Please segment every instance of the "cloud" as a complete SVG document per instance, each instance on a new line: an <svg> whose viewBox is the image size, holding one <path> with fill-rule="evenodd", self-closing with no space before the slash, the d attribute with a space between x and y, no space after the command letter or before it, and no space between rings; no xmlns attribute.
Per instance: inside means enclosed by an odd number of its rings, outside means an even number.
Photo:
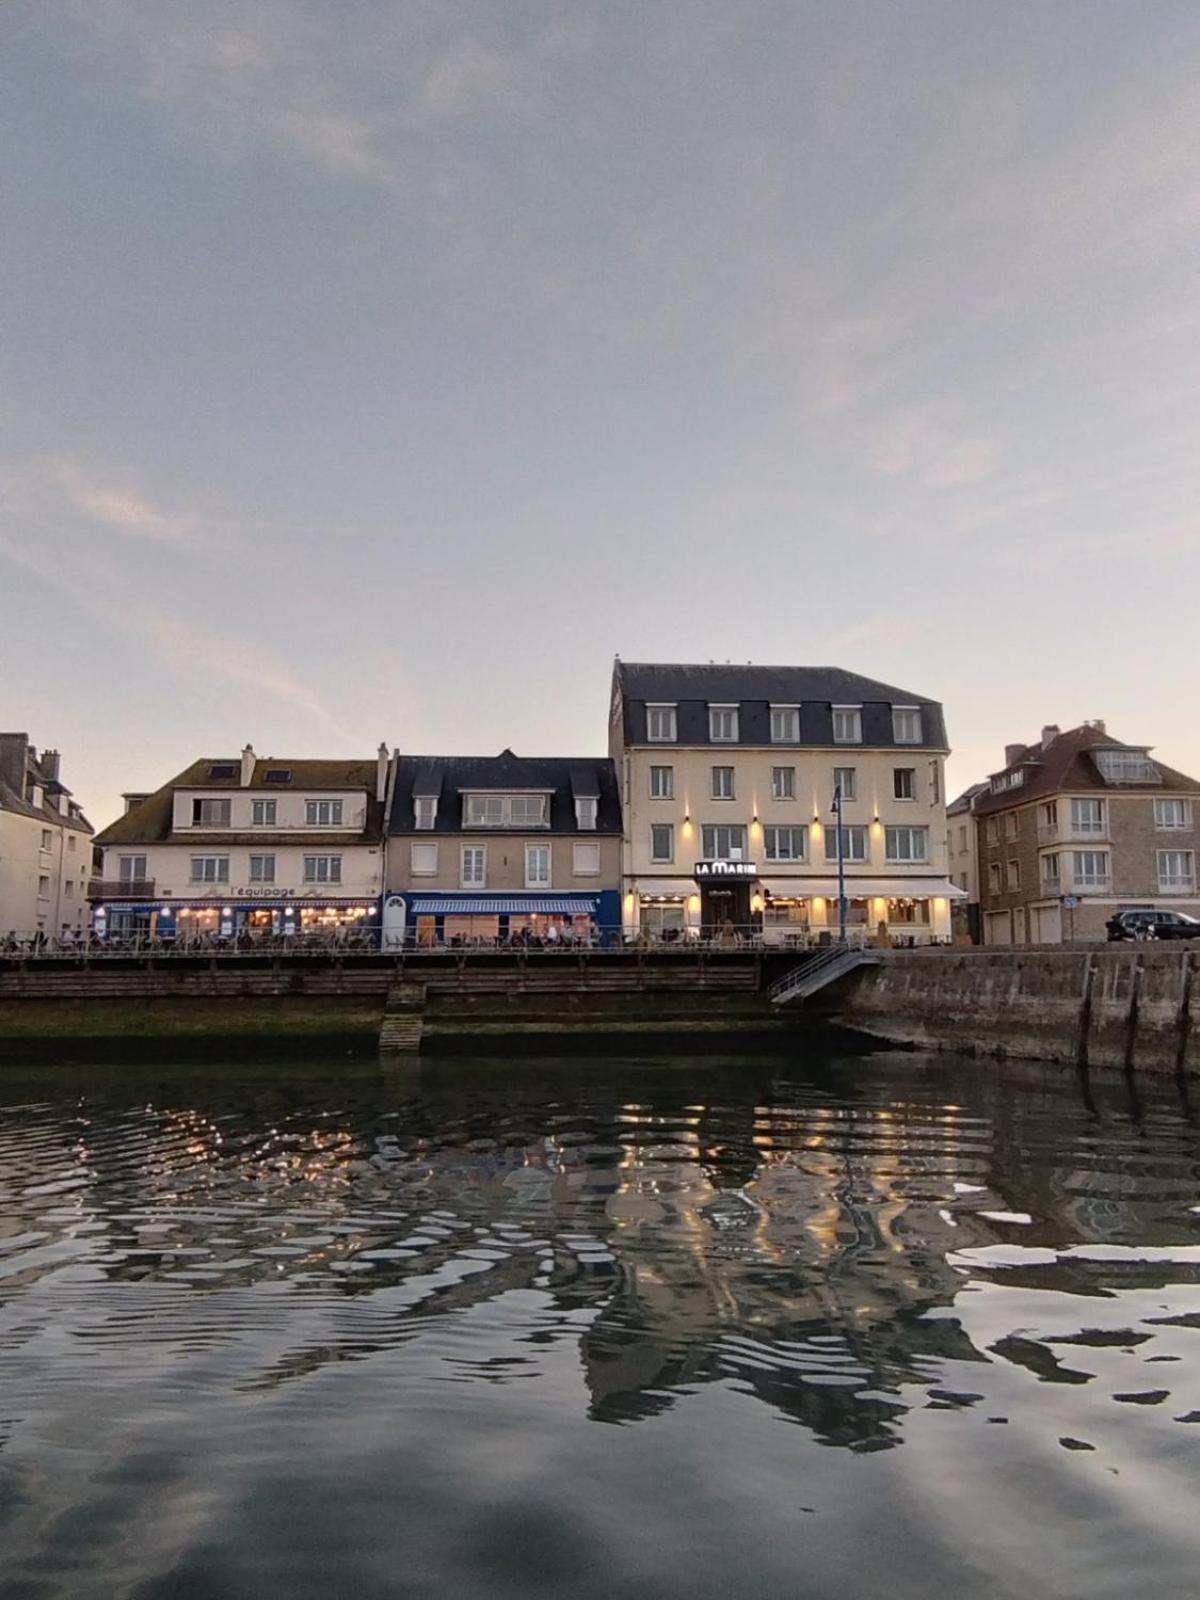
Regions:
<svg viewBox="0 0 1200 1600"><path fill-rule="evenodd" d="M157 506L134 485L65 457L43 457L0 469L6 515L28 519L45 516L80 518L122 536L167 544L196 543L202 539L200 519L194 515L170 513Z"/></svg>
<svg viewBox="0 0 1200 1600"><path fill-rule="evenodd" d="M879 431L871 455L871 465L884 476L913 478L929 488L959 487L981 482L994 472L998 452L995 442L982 436L957 436L933 418L927 410L915 408L899 412Z"/></svg>

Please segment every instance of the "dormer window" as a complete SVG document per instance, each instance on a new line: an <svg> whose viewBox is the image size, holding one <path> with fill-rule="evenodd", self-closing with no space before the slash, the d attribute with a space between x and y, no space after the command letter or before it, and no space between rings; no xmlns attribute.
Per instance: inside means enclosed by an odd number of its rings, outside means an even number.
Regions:
<svg viewBox="0 0 1200 1600"><path fill-rule="evenodd" d="M544 794L510 794L488 793L466 795L463 822L465 827L506 829L511 828L543 828L549 826L548 807L548 796Z"/></svg>
<svg viewBox="0 0 1200 1600"><path fill-rule="evenodd" d="M857 744L862 742L861 706L832 706L833 739L836 744Z"/></svg>
<svg viewBox="0 0 1200 1600"><path fill-rule="evenodd" d="M736 742L739 736L738 729L738 707L734 705L709 705L709 736L711 742Z"/></svg>
<svg viewBox="0 0 1200 1600"><path fill-rule="evenodd" d="M1145 784L1157 784L1162 782L1161 774L1155 765L1144 752L1131 750L1097 750L1094 754L1095 763L1104 781L1110 784L1132 783Z"/></svg>
<svg viewBox="0 0 1200 1600"><path fill-rule="evenodd" d="M594 797L576 797L575 804L576 826L581 831L594 831L597 826L598 800Z"/></svg>
<svg viewBox="0 0 1200 1600"><path fill-rule="evenodd" d="M192 825L207 827L229 827L231 819L231 800L226 799L194 799L192 803Z"/></svg>
<svg viewBox="0 0 1200 1600"><path fill-rule="evenodd" d="M343 819L343 802L339 800L308 800L305 804L305 818L307 826L341 827Z"/></svg>
<svg viewBox="0 0 1200 1600"><path fill-rule="evenodd" d="M214 763L209 766L208 774L209 780L227 780L236 778L239 773L239 766L234 763Z"/></svg>
<svg viewBox="0 0 1200 1600"><path fill-rule="evenodd" d="M770 709L770 735L772 743L794 744L799 742L799 720L800 710L799 706L772 705Z"/></svg>
<svg viewBox="0 0 1200 1600"><path fill-rule="evenodd" d="M647 728L647 741L652 742L675 742L677 737L676 705L672 704L647 704L646 710Z"/></svg>
<svg viewBox="0 0 1200 1600"><path fill-rule="evenodd" d="M905 707L897 706L892 709L893 737L896 744L921 744L923 736L921 710L917 707Z"/></svg>
<svg viewBox="0 0 1200 1600"><path fill-rule="evenodd" d="M438 801L437 796L429 795L415 796L415 825L418 830L432 830L436 822Z"/></svg>

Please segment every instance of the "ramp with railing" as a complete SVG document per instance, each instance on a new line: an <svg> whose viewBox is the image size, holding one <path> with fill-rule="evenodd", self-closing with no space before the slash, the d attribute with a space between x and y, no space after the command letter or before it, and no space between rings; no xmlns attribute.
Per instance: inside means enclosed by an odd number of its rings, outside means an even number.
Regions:
<svg viewBox="0 0 1200 1600"><path fill-rule="evenodd" d="M878 949L837 943L823 949L800 963L772 985L767 993L772 1005L781 1006L804 1000L836 983L863 966L879 964L881 958Z"/></svg>

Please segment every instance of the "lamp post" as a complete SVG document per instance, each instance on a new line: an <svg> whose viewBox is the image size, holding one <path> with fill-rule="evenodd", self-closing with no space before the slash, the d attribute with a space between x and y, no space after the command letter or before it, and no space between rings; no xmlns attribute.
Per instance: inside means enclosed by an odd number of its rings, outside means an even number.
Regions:
<svg viewBox="0 0 1200 1600"><path fill-rule="evenodd" d="M832 808L837 834L838 905L839 943L846 943L846 901L845 890L844 833L842 823L842 789L839 783L833 790Z"/></svg>

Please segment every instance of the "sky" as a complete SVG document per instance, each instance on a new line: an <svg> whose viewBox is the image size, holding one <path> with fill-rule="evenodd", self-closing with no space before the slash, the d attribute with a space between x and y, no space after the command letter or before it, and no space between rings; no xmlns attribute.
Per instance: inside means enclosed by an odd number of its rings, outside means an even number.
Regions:
<svg viewBox="0 0 1200 1600"><path fill-rule="evenodd" d="M1200 582L1200 10L1192 0L935 0L558 0L3 0L0 45L0 724L64 752L64 778L99 827L118 814L120 791L154 788L200 755L372 756L380 740L412 752L602 753L612 658L839 665L945 702L957 787L998 768L1003 745L1089 718L1199 775L1197 604Z"/></svg>

